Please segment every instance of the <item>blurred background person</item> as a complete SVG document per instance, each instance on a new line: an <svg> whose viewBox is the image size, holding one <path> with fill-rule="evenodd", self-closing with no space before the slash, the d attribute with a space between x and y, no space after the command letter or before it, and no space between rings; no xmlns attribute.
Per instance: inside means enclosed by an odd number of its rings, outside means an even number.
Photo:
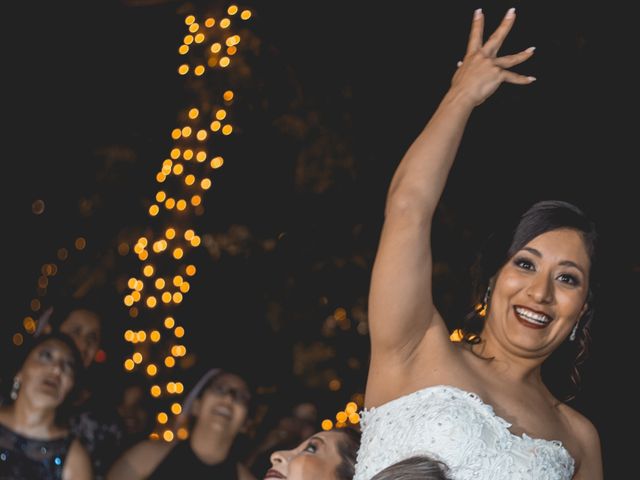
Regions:
<svg viewBox="0 0 640 480"><path fill-rule="evenodd" d="M55 332L32 338L32 345L24 345L21 352L24 356L13 378L8 404L0 407L0 479L81 480L93 478L89 455L69 427L67 420L70 405L79 390L82 368L81 356L73 340L65 334Z"/></svg>
<svg viewBox="0 0 640 480"><path fill-rule="evenodd" d="M126 451L115 463L107 475L107 480L136 480L145 479L154 480L169 479L174 480L187 473L190 479L256 480L249 470L239 461L233 448L238 436L247 425L251 403L251 395L247 381L237 374L219 369L211 369L202 376L185 400L182 411L174 428L189 427L189 439L168 442L157 440L146 440L136 444Z"/></svg>

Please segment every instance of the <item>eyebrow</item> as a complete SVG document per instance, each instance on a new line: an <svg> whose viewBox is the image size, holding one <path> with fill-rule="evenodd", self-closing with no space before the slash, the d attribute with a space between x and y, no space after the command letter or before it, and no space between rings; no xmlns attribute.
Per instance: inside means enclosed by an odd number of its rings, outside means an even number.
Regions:
<svg viewBox="0 0 640 480"><path fill-rule="evenodd" d="M573 267L580 271L584 276L585 274L584 270L581 266L574 262L570 260L564 260L559 262L559 265ZM540 258L542 258L542 253L536 249L531 247L524 247L521 249L527 251L536 256Z"/></svg>
<svg viewBox="0 0 640 480"><path fill-rule="evenodd" d="M326 443L321 437L317 436L312 436L314 437L309 438L309 440L317 440L324 444L326 444Z"/></svg>

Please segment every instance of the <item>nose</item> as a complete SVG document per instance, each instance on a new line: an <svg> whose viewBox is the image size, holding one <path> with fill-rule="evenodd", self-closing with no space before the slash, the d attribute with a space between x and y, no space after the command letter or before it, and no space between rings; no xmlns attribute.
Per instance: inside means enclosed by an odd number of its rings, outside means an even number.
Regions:
<svg viewBox="0 0 640 480"><path fill-rule="evenodd" d="M553 280L544 274L537 274L531 281L527 289L527 295L536 302L541 304L550 303L553 299Z"/></svg>
<svg viewBox="0 0 640 480"><path fill-rule="evenodd" d="M279 450L272 453L270 457L270 460L273 467L277 464L287 464L290 452L290 451Z"/></svg>

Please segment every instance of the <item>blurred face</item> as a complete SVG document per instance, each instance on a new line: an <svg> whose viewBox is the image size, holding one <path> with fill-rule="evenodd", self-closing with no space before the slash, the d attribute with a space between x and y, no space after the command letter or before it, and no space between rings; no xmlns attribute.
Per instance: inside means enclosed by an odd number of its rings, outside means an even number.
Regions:
<svg viewBox="0 0 640 480"><path fill-rule="evenodd" d="M21 369L16 376L20 382L20 389L18 395L18 400L24 396L31 403L41 408L57 408L64 400L73 387L75 379L74 362L73 354L65 343L55 339L51 339L44 342L36 347L28 356Z"/></svg>
<svg viewBox="0 0 640 480"><path fill-rule="evenodd" d="M303 442L297 447L291 450L274 452L271 456L272 468L266 472L264 479L316 480L336 480L336 471L342 460L339 453L338 446L343 434L335 431L323 431L316 434Z"/></svg>
<svg viewBox="0 0 640 480"><path fill-rule="evenodd" d="M132 434L143 431L147 423L149 415L148 411L143 406L143 402L145 393L142 387L136 385L126 389L123 394L122 402L118 407L118 411L124 423L127 433Z"/></svg>
<svg viewBox="0 0 640 480"><path fill-rule="evenodd" d="M589 286L589 276L590 260L580 233L569 228L544 233L535 238L509 260L498 274L490 301L489 314L485 330L520 355L531 357L545 357L555 350L568 336L576 323L587 308L586 302Z"/></svg>
<svg viewBox="0 0 640 480"><path fill-rule="evenodd" d="M216 378L203 392L198 400L194 404L194 414L197 418L197 426L210 427L217 430L223 430L235 436L241 431L245 424L247 417L250 398L250 393L246 382L236 375L225 373Z"/></svg>
<svg viewBox="0 0 640 480"><path fill-rule="evenodd" d="M101 336L101 327L100 320L97 314L88 310L81 309L71 312L61 325L60 330L73 338L82 356L83 364L85 368L89 367L93 361L100 346Z"/></svg>

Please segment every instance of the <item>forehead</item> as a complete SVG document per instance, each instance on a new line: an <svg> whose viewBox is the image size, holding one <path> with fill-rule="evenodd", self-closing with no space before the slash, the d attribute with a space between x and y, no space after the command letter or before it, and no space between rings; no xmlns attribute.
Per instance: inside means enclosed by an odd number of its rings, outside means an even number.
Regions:
<svg viewBox="0 0 640 480"><path fill-rule="evenodd" d="M546 232L541 234L529 241L526 245L540 251L544 255L551 256L564 257L564 259L571 260L575 262L587 263L590 261L585 241L581 233L572 229L559 229Z"/></svg>
<svg viewBox="0 0 640 480"><path fill-rule="evenodd" d="M39 352L43 350L47 350L51 351L56 354L66 357L69 359L73 360L73 356L72 352L67 344L60 340L54 339L50 339L45 341L38 345L30 352L29 357L31 357L35 355Z"/></svg>
<svg viewBox="0 0 640 480"><path fill-rule="evenodd" d="M231 386L239 389L243 389L248 391L248 386L246 382L241 378L234 374L228 373L224 373L214 378L209 385L222 385Z"/></svg>
<svg viewBox="0 0 640 480"><path fill-rule="evenodd" d="M97 314L88 310L82 309L71 311L67 317L62 324L61 328L64 328L66 326L76 326L80 325L92 330L100 330L100 320Z"/></svg>

